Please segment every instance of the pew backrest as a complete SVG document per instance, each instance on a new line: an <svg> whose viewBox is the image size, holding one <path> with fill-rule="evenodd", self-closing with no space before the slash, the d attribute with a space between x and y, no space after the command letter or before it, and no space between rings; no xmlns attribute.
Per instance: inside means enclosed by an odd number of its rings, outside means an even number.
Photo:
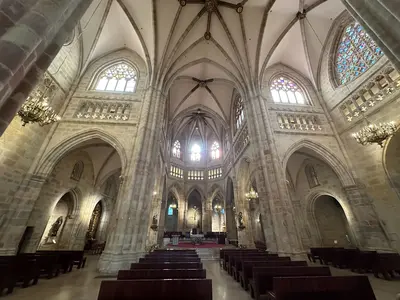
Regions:
<svg viewBox="0 0 400 300"><path fill-rule="evenodd" d="M182 262L168 262L164 263L160 262L152 262L150 263L147 262L143 263L132 263L130 269L202 269L203 267L202 263Z"/></svg>
<svg viewBox="0 0 400 300"><path fill-rule="evenodd" d="M206 270L202 269L165 269L161 270L149 269L136 269L132 270L119 270L117 279L120 280L146 279L178 279L176 278L186 279L197 278L202 279L206 278Z"/></svg>

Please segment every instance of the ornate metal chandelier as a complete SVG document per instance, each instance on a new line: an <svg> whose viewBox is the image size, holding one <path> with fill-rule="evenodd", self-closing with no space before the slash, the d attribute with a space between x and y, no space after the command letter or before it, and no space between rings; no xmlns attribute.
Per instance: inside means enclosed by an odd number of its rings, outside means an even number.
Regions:
<svg viewBox="0 0 400 300"><path fill-rule="evenodd" d="M245 194L246 198L250 201L251 200L257 199L258 197L258 193L253 189L255 188L251 187L250 192L249 192Z"/></svg>
<svg viewBox="0 0 400 300"><path fill-rule="evenodd" d="M357 132L352 134L356 141L362 145L372 144L375 143L379 145L383 148L384 141L395 134L399 126L394 122L374 124L365 119L367 123L367 125Z"/></svg>
<svg viewBox="0 0 400 300"><path fill-rule="evenodd" d="M53 96L55 91L57 87L49 76L46 74L42 81L28 97L18 112L19 117L20 116L23 123L22 126L24 126L29 123L37 123L41 126L47 125L60 120L60 117L49 104L49 98Z"/></svg>

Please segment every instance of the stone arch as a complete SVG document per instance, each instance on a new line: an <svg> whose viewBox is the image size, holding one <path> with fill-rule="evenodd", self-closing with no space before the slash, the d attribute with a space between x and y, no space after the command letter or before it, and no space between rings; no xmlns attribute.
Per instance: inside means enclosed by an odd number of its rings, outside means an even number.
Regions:
<svg viewBox="0 0 400 300"><path fill-rule="evenodd" d="M52 148L48 150L46 154L42 158L39 162L38 167L34 173L42 176L47 177L51 172L58 161L77 146L82 143L89 140L94 139L99 139L109 144L114 147L117 151L119 155L121 161L122 169L122 175L126 167L127 161L127 156L124 148L120 142L114 137L102 129L97 128L95 129L89 129L81 131L60 142Z"/></svg>
<svg viewBox="0 0 400 300"><path fill-rule="evenodd" d="M201 197L202 203L207 199L205 194L204 193L203 189L199 186L200 185L195 184L193 185L189 188L189 189L186 194L186 200L187 200L190 194L195 190L199 193Z"/></svg>
<svg viewBox="0 0 400 300"><path fill-rule="evenodd" d="M298 150L302 148L306 148L316 153L318 158L328 164L334 171L339 178L343 186L350 186L355 185L354 179L345 165L333 154L329 150L323 146L315 142L305 139L303 139L290 146L284 155L282 161L283 168L286 170L288 161L292 154Z"/></svg>
<svg viewBox="0 0 400 300"><path fill-rule="evenodd" d="M400 149L400 136L399 134L400 130L397 130L396 134L386 141L384 148L382 152L382 165L390 185L396 193L400 200L400 155L399 157Z"/></svg>
<svg viewBox="0 0 400 300"><path fill-rule="evenodd" d="M343 247L354 246L358 244L355 238L355 235L353 231L353 224L354 217L346 200L335 194L325 190L318 190L310 194L307 198L306 211L307 221L313 232L312 234L313 238L313 245L309 246L341 246ZM317 202L326 200L327 199L332 199L337 202L339 211L335 211L340 215L329 214L335 217L330 222L335 225L338 225L333 221L339 221L341 212L343 213L345 224L340 225L345 225L345 231L341 231L341 235L346 233L346 239L343 235L338 243L339 244L334 243L335 237L333 237L329 243L323 241L327 239L324 232L321 232L321 226L319 218L317 214L322 212L316 210L320 210L322 205L317 206ZM343 230L344 228L339 228L339 230ZM331 205L335 202L332 202ZM332 210L331 206L330 210Z"/></svg>

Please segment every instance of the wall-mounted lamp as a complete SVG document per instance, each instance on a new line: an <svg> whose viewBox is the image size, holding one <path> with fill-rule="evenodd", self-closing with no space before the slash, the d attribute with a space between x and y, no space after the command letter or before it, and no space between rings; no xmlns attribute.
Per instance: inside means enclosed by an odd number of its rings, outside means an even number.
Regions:
<svg viewBox="0 0 400 300"><path fill-rule="evenodd" d="M247 193L245 195L248 201L249 199L249 201L252 200L257 199L258 197L258 193L253 189L255 188L251 187L250 191Z"/></svg>
<svg viewBox="0 0 400 300"><path fill-rule="evenodd" d="M173 209L176 209L177 207L176 203L172 203L172 205L171 203L169 207Z"/></svg>

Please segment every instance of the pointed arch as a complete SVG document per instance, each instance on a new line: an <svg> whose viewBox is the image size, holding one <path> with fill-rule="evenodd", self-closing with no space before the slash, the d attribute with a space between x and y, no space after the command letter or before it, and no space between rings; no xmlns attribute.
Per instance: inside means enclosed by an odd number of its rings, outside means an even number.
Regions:
<svg viewBox="0 0 400 300"><path fill-rule="evenodd" d="M351 186L356 184L353 177L351 176L350 172L344 164L333 154L326 148L320 144L306 139L302 139L291 146L286 152L282 159L282 163L284 170L286 170L288 161L292 154L298 150L302 148L306 148L311 150L317 154L321 160L325 162L332 168L339 178L343 186Z"/></svg>

